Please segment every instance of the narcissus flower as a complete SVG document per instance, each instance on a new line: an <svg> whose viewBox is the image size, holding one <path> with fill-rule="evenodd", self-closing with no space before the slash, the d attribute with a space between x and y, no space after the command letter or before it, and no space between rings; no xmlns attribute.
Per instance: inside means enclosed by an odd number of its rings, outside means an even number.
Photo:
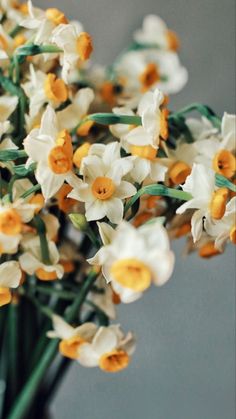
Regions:
<svg viewBox="0 0 236 419"><path fill-rule="evenodd" d="M214 220L220 220L225 214L228 197L228 189L224 188L217 188L215 185L215 172L211 169L207 168L200 164L194 164L190 175L186 179L185 183L181 186L184 191L192 195L193 198L181 205L177 210L177 214L181 214L190 209L198 209L194 213L191 221L192 231L192 235L195 242L200 239L204 226L204 220L207 216Z"/></svg>
<svg viewBox="0 0 236 419"><path fill-rule="evenodd" d="M140 30L135 31L134 36L135 41L141 44L151 45L156 46L160 48L173 50L177 50L179 47L179 41L178 37L176 33L168 29L166 24L159 16L153 15L147 15L143 21L143 26Z"/></svg>
<svg viewBox="0 0 236 419"><path fill-rule="evenodd" d="M67 130L59 130L57 115L49 104L43 115L40 128L36 128L31 131L24 141L25 150L29 157L29 164L33 161L38 163L37 164L35 175L38 182L41 186L43 195L46 200L56 194L66 180L71 186L79 185L80 181L73 172L73 155L72 140Z"/></svg>
<svg viewBox="0 0 236 419"><path fill-rule="evenodd" d="M236 116L225 113L222 119L221 132L212 133L212 135L206 137L198 141L194 144L198 154L196 161L205 165L212 168L215 172L220 174L228 178L232 178L235 174L236 170L236 159L235 155L236 147Z"/></svg>
<svg viewBox="0 0 236 419"><path fill-rule="evenodd" d="M121 330L119 325L113 325L106 327L100 327L93 338L91 343L85 343L80 346L79 354L79 358L78 360L80 364L86 367L95 367L97 366L105 372L119 372L128 366L130 362L130 358L135 349L135 340L133 334L129 332L125 337L124 333Z"/></svg>
<svg viewBox="0 0 236 419"><path fill-rule="evenodd" d="M55 8L49 8L45 11L39 8L34 7L31 0L28 0L28 11L29 15L19 23L24 27L30 29L34 31L34 44L40 44L49 41L53 30L59 25L69 23L63 12Z"/></svg>
<svg viewBox="0 0 236 419"><path fill-rule="evenodd" d="M229 240L234 244L236 244L236 198L234 197L227 203L224 215L220 220L214 220L209 217L206 218L205 225L206 232L212 237L215 238L215 247L221 251L222 251L225 243Z"/></svg>
<svg viewBox="0 0 236 419"><path fill-rule="evenodd" d="M14 96L1 95L0 100L0 137L9 130L10 126L10 121L8 120L10 116L15 110L18 103L18 97Z"/></svg>
<svg viewBox="0 0 236 419"><path fill-rule="evenodd" d="M10 262L5 262L1 264L0 265L0 307L11 302L11 297L12 299L10 288L16 288L19 286L22 276L22 271L21 271L19 263L16 261L8 261Z"/></svg>
<svg viewBox="0 0 236 419"><path fill-rule="evenodd" d="M167 118L168 114L167 110L163 108L164 96L160 90L156 89L152 92L145 93L139 103L137 113L141 118L142 126L132 126L126 125L125 127L120 124L116 126L111 126L110 128L113 134L121 138L122 144L127 142L131 146L148 146L147 150L150 150L151 154L155 156L155 151L151 149L157 149L161 139L166 140L168 136L168 123ZM134 113L126 108L115 108L113 113L120 114L131 115Z"/></svg>
<svg viewBox="0 0 236 419"><path fill-rule="evenodd" d="M123 200L136 194L136 188L130 183L122 179L132 168L133 164L130 158L120 158L120 146L116 141L105 146L101 144L96 146L96 151L98 148L101 153L100 157L97 155L89 155L83 159L82 164L81 173L83 173L84 179L83 183L73 190L68 196L72 198L85 203L85 214L88 221L99 220L107 216L110 221L117 224L122 220L123 214Z"/></svg>
<svg viewBox="0 0 236 419"><path fill-rule="evenodd" d="M22 270L31 275L35 274L37 278L43 281L49 281L59 279L63 277L64 272L64 268L59 262L60 256L56 246L54 242L48 240L49 257L51 261L43 262L42 257L40 242L39 237L35 237L23 241L22 244L24 250L23 254L19 258L19 260Z"/></svg>
<svg viewBox="0 0 236 419"><path fill-rule="evenodd" d="M106 236L110 235L110 242L102 247L93 258L88 260L89 263L102 266L102 272L107 281L111 283L114 290L120 297L122 302L127 303L134 301L142 296L142 293L150 287L152 282L158 286L163 285L170 277L172 273L174 264L174 255L171 250L167 233L163 226L158 222L142 226L137 229L123 220L114 232L112 232L106 229Z"/></svg>
<svg viewBox="0 0 236 419"><path fill-rule="evenodd" d="M68 358L78 360L80 356L80 352L81 346L86 343L90 343L95 334L97 330L97 326L93 323L85 323L82 325L75 328L71 326L66 322L58 315L53 315L52 318L53 326L54 330L47 333L47 336L51 338L60 338L59 348L59 352L64 356Z"/></svg>
<svg viewBox="0 0 236 419"><path fill-rule="evenodd" d="M64 52L60 56L60 60L62 67L62 77L67 84L68 80L69 74L79 63L80 67L84 62L88 60L93 50L92 38L86 31L85 33L81 24L77 22L71 22L73 23L59 25L52 33L52 42L56 44Z"/></svg>

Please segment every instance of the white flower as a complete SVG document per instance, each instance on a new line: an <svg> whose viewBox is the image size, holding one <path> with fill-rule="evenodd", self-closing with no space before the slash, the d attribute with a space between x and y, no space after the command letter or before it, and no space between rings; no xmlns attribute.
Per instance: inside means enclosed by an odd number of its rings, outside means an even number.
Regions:
<svg viewBox="0 0 236 419"><path fill-rule="evenodd" d="M94 91L90 88L83 88L78 90L78 91L72 99L72 103L67 107L61 111L58 112L57 115L60 126L69 131L76 127L79 123L87 114L89 108L91 104L94 99Z"/></svg>
<svg viewBox="0 0 236 419"><path fill-rule="evenodd" d="M195 143L195 147L198 154L196 161L214 169L214 171L230 179L235 174L236 168L236 160L235 156L236 144L236 116L225 113L222 119L221 129L221 133L215 130L210 132L206 130L204 136L204 130L201 135L201 139Z"/></svg>
<svg viewBox="0 0 236 419"><path fill-rule="evenodd" d="M115 305L113 301L114 297L114 293L111 287L106 282L105 280L101 275L97 280L95 284L98 289L102 291L102 292L91 291L88 295L88 300L90 301L107 315L110 319L114 320L116 317L116 312ZM87 305L86 310L91 310L91 306ZM101 223L104 224L106 223Z"/></svg>
<svg viewBox="0 0 236 419"><path fill-rule="evenodd" d="M19 263L16 261L8 261L10 262L5 262L1 264L0 265L0 287L5 288L16 288L19 286L22 275L22 274Z"/></svg>
<svg viewBox="0 0 236 419"><path fill-rule="evenodd" d="M131 51L123 55L121 59L115 67L115 72L117 80L123 80L123 87L124 91L122 96L127 97L127 102L131 97L132 99L131 103L134 103L134 97L140 98L141 94L151 89L158 87L163 93L168 95L179 92L186 85L188 78L188 74L186 69L180 65L178 56L174 52L150 49L146 50L136 51Z"/></svg>
<svg viewBox="0 0 236 419"><path fill-rule="evenodd" d="M15 110L18 103L18 97L14 96L9 96L3 95L1 96L0 97L0 140L2 136L2 135L8 131L10 127L10 121L7 120L14 111Z"/></svg>
<svg viewBox="0 0 236 419"><path fill-rule="evenodd" d="M54 330L47 333L47 336L51 338L59 338L61 341L59 345L59 350L62 355L72 359L79 359L80 349L81 345L91 341L97 330L97 326L95 324L87 322L80 326L75 328L69 325L64 319L57 315L53 315L52 319Z"/></svg>
<svg viewBox="0 0 236 419"><path fill-rule="evenodd" d="M130 357L133 353L135 349L135 340L133 334L129 333L125 336L118 325L113 325L106 327L100 327L96 333L91 343L86 343L80 346L79 357L78 362L85 367L94 367L99 366L103 371L110 372L117 372L127 367L130 361Z"/></svg>
<svg viewBox="0 0 236 419"><path fill-rule="evenodd" d="M163 163L167 165L168 169L168 177L172 183L172 184L177 185L184 183L187 177L191 172L191 168L193 164L197 158L197 151L194 143L189 144L179 139L175 149L165 149L168 157L162 159Z"/></svg>
<svg viewBox="0 0 236 419"><path fill-rule="evenodd" d="M24 271L30 275L36 275L38 279L46 281L54 280L58 278L62 278L64 273L63 267L59 264L59 260L60 256L56 246L54 242L48 241L49 256L50 260L50 264L43 263L39 237L33 237L35 238L30 238L22 243L24 249L24 253L19 257L19 261L22 269Z"/></svg>
<svg viewBox="0 0 236 419"><path fill-rule="evenodd" d="M206 218L205 225L206 232L211 236L215 238L215 247L221 251L223 250L223 246L229 238L232 243L236 244L236 198L234 197L227 203L225 213L221 220L213 220L209 217Z"/></svg>
<svg viewBox="0 0 236 419"><path fill-rule="evenodd" d="M167 114L166 110L161 108L164 100L164 96L160 90L156 89L152 92L147 92L142 98L139 103L137 113L141 118L142 125L137 127L131 127L129 126L123 127L119 124L115 127L111 126L111 130L113 134L121 138L122 143L127 143L133 146L150 146L156 149L158 148L161 138L166 139L168 135L168 131ZM120 114L131 115L134 114L126 108L115 108L113 113Z"/></svg>
<svg viewBox="0 0 236 419"><path fill-rule="evenodd" d="M159 16L153 15L147 15L143 21L143 27L134 33L134 38L138 43L143 44L156 45L158 47L165 49L171 49L176 50L179 46L179 41L176 34L172 31L168 30L167 26L163 20Z"/></svg>
<svg viewBox="0 0 236 419"><path fill-rule="evenodd" d="M122 220L123 214L123 199L130 197L136 193L136 188L130 183L121 179L132 169L133 164L130 158L120 158L120 146L116 141L105 146L101 144L96 146L96 150L101 151L101 155L89 155L82 160L81 174L83 172L84 179L83 183L78 187L72 190L72 192L67 196L85 203L86 217L88 221L99 220L107 216L111 222L117 224Z"/></svg>
<svg viewBox="0 0 236 419"><path fill-rule="evenodd" d="M52 42L56 44L59 48L63 50L63 53L60 54L60 62L62 66L62 77L65 82L68 83L69 73L79 64L80 65L89 58L91 53L93 49L91 36L86 32L84 32L81 24L77 22L72 22L69 24L61 24L53 31L52 36Z"/></svg>
<svg viewBox="0 0 236 419"><path fill-rule="evenodd" d="M102 272L107 281L111 283L114 290L120 297L122 302L127 303L134 301L142 296L143 291L150 287L152 282L158 286L163 285L170 277L172 273L174 264L174 255L170 248L167 232L159 222L145 225L137 229L123 220L117 228L115 232L106 231L106 236L110 234L110 243L103 246L92 259L87 260L89 263L102 266Z"/></svg>
<svg viewBox="0 0 236 419"><path fill-rule="evenodd" d="M61 103L66 101L68 97L68 90L63 80L57 78L55 74L51 73L47 74L39 70L35 71L34 65L30 65L29 80L22 85L22 87L29 99L29 114L30 118L35 118L41 110L44 104L47 103L51 105L54 108L58 107Z"/></svg>
<svg viewBox="0 0 236 419"><path fill-rule="evenodd" d="M67 23L68 22L64 14L59 10L55 8L50 8L45 11L39 8L34 7L31 0L28 0L28 10L29 16L28 16L20 22L20 26L30 29L34 31L34 43L39 44L50 41L50 38L53 30L59 25L63 23Z"/></svg>
<svg viewBox="0 0 236 419"><path fill-rule="evenodd" d="M13 40L7 33L4 29L2 25L0 23L0 60L1 68L5 68L9 63L9 57L12 53L14 49L14 42Z"/></svg>
<svg viewBox="0 0 236 419"><path fill-rule="evenodd" d="M72 141L69 133L65 130L60 131L58 124L57 115L49 104L43 115L40 128L36 128L31 131L24 141L25 150L30 158L28 163L37 162L37 166L35 176L42 189L42 193L46 200L56 194L66 180L71 186L79 185L80 180L76 177L72 171L73 165L72 159L73 155Z"/></svg>
<svg viewBox="0 0 236 419"><path fill-rule="evenodd" d="M194 213L191 221L192 231L192 235L195 242L200 239L204 225L204 220L208 215L213 219L221 219L225 213L228 191L226 188L222 188L218 189L215 185L215 172L212 170L200 164L194 164L191 173L187 178L182 188L184 191L192 195L192 198L186 202L177 209L177 214L181 214L190 209L198 209Z"/></svg>

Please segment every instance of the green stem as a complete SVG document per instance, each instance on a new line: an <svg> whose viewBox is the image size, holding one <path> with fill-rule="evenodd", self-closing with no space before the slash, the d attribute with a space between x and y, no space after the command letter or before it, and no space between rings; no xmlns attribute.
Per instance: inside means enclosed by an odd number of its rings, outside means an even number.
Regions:
<svg viewBox="0 0 236 419"><path fill-rule="evenodd" d="M32 194L33 194L41 189L41 186L38 184L35 185L25 192L20 196L23 200L24 199L31 195Z"/></svg>
<svg viewBox="0 0 236 419"><path fill-rule="evenodd" d="M44 221L37 215L36 215L33 220L33 224L36 228L39 236L41 250L41 254L43 263L47 265L51 265L50 255L49 251L48 242L46 235L46 227Z"/></svg>
<svg viewBox="0 0 236 419"><path fill-rule="evenodd" d="M199 112L200 114L204 116L211 121L214 126L219 129L221 126L221 121L219 117L207 106L200 103L194 103L192 104L187 106L181 109L180 111L172 113L169 117L169 121L177 119L188 113L195 111Z"/></svg>
<svg viewBox="0 0 236 419"><path fill-rule="evenodd" d="M43 355L39 361L15 402L9 414L7 419L22 419L26 416L27 412L32 404L35 395L37 391L41 384L41 382L44 377L46 372L50 366L56 355L58 350L58 344L59 340L55 339L50 342L45 350ZM96 280L97 274L92 270L82 285L81 290L77 297L71 306L66 310L65 321L72 322L79 311L91 287Z"/></svg>
<svg viewBox="0 0 236 419"><path fill-rule="evenodd" d="M61 290L59 290L53 287L45 286L41 286L37 285L35 289L40 293L48 295L56 295L58 298L70 301L76 299L74 298L78 295L74 292Z"/></svg>
<svg viewBox="0 0 236 419"><path fill-rule="evenodd" d="M166 186L162 185L156 184L158 185L150 185L142 187L126 204L125 207L124 212L127 213L127 212L141 196L145 194L157 196L164 196L177 199L184 201L186 201L192 199L192 196L188 193L180 190L164 187Z"/></svg>

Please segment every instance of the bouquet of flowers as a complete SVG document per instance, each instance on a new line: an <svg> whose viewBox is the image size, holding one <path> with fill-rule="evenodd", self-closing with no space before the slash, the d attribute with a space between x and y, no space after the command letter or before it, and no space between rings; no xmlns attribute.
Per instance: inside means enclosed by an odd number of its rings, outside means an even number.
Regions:
<svg viewBox="0 0 236 419"><path fill-rule="evenodd" d="M44 418L50 401L71 360L75 360L83 367L97 367L112 374L129 366L135 347L135 338L132 332L125 333L116 322L116 304L129 304L140 298L153 285L162 286L170 279L174 266L174 255L170 247L170 239L186 236L185 254L196 250L201 257L207 258L223 253L227 242L236 244L235 205L235 116L225 113L221 119L206 105L195 103L176 112L172 111L168 96L179 91L186 84L188 76L178 57L179 39L158 16L150 15L145 17L142 27L135 32L131 44L121 52L112 65L105 67L89 63L93 47L92 38L78 21L69 21L62 11L55 8L44 10L34 7L31 2L19 4L17 0L0 0L0 290L0 417L9 419Z"/></svg>

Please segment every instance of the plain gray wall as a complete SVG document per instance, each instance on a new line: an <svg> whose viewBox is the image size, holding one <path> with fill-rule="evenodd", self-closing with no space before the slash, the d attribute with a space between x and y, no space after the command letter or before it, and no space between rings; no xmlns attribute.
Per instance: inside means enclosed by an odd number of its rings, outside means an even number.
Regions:
<svg viewBox="0 0 236 419"><path fill-rule="evenodd" d="M234 331L235 321L235 259L234 248L230 246L225 254L208 261L201 260L196 255L183 259L181 255L183 241L174 243L177 257L175 272L170 282L164 287L160 289L153 288L138 302L120 307L118 319L126 330L133 329L138 336L138 346L130 368L117 375L107 375L96 369L87 369L74 365L67 376L54 402L53 411L54 419L235 419L234 395L235 387L234 371L235 335ZM87 31L93 35L95 43L94 58L101 63L109 63L130 40L133 30L139 26L144 15L150 13L159 14L180 36L182 41L181 60L189 71L189 83L181 93L172 98L172 108L176 109L194 101L199 101L209 104L219 113L235 111L235 0L63 0L36 0L35 5L47 7L55 6L64 10L69 17L77 18L83 22Z"/></svg>

